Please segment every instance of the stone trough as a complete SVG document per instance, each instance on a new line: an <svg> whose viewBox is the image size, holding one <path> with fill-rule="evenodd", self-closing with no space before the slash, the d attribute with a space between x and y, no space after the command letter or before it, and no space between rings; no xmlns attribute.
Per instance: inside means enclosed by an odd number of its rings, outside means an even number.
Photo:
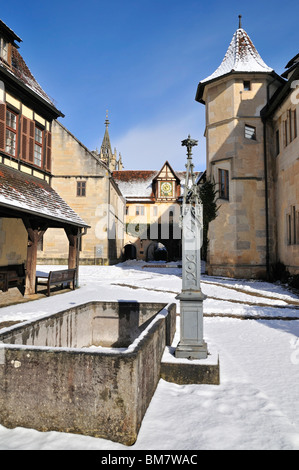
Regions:
<svg viewBox="0 0 299 470"><path fill-rule="evenodd" d="M161 361L166 344L170 346L175 333L176 315L176 306L159 303L117 302L99 302L95 301L29 322L25 322L3 330L0 336L0 423L10 429L19 426L44 431L54 431L76 433L107 439L131 446L136 440L143 418L160 378Z"/></svg>

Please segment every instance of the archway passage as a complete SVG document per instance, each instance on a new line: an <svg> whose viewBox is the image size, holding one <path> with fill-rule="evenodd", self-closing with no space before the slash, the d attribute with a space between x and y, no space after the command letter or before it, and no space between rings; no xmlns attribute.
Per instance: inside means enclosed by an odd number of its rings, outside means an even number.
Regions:
<svg viewBox="0 0 299 470"><path fill-rule="evenodd" d="M156 261L160 260L167 261L176 261L181 259L181 240L156 240L151 243L148 247L146 255L146 261Z"/></svg>
<svg viewBox="0 0 299 470"><path fill-rule="evenodd" d="M168 253L166 247L162 243L158 242L152 242L149 246L147 250L147 255L146 257L147 261L167 261L168 259Z"/></svg>
<svg viewBox="0 0 299 470"><path fill-rule="evenodd" d="M124 246L124 260L130 260L137 259L137 251L135 245L131 244L128 244Z"/></svg>

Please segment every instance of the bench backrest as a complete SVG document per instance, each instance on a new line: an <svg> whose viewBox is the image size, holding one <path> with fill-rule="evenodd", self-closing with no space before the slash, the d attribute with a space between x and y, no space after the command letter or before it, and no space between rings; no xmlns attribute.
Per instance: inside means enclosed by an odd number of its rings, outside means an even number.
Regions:
<svg viewBox="0 0 299 470"><path fill-rule="evenodd" d="M8 272L12 272L16 273L19 277L24 277L25 275L25 264L20 264L16 265L14 264L12 265L0 266L0 272L4 272L2 271Z"/></svg>
<svg viewBox="0 0 299 470"><path fill-rule="evenodd" d="M65 270L50 271L49 274L49 282L60 282L72 280L75 278L76 270L77 269L67 269Z"/></svg>

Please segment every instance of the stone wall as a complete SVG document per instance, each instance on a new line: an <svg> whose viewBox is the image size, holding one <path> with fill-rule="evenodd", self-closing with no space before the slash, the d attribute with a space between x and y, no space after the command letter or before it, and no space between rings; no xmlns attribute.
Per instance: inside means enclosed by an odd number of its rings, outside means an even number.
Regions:
<svg viewBox="0 0 299 470"><path fill-rule="evenodd" d="M219 209L217 218L211 222L209 229L209 248L207 268L208 274L250 278L254 277L261 278L266 276L266 209L265 186L264 145L263 125L260 115L261 109L265 106L267 98L267 84L270 79L266 74L247 74L245 78L242 74L234 74L206 86L204 98L206 103L207 176L217 183L219 190L219 170L227 170L229 174L229 198L225 199L220 197L218 201ZM247 139L245 136L245 124L256 128L256 139ZM244 91L243 83L245 79L251 81L251 87L250 91Z"/></svg>
<svg viewBox="0 0 299 470"><path fill-rule="evenodd" d="M90 227L82 238L80 254L80 264L111 264L120 260L123 246L124 212L124 200L120 194L107 169L100 160L59 123L54 120L52 128L52 186L69 205ZM62 230L54 229L48 229L43 238L43 247L38 253L38 264L67 264L68 256L68 242L66 234ZM77 196L77 184L83 182L86 186L86 192L84 196ZM108 232L107 228L108 216L112 230L111 239L108 239Z"/></svg>
<svg viewBox="0 0 299 470"><path fill-rule="evenodd" d="M174 337L176 310L175 304L168 306L151 324L146 323L164 306L144 305L139 310L138 323L149 325L128 349L98 349L76 348L73 344L79 344L78 334L82 334L81 343L91 342L90 335L93 330L90 318L90 311L94 320L99 316L98 305L81 306L76 312L76 307L56 316L46 318L39 321L6 330L0 337L0 341L6 344L0 355L0 423L10 429L19 426L32 428L41 431L55 431L77 433L108 439L131 446L135 441L144 415L160 378L161 359L166 345L170 345ZM116 314L102 305L102 318ZM41 336L36 342L44 345L34 346L25 343L35 341L34 337ZM71 344L73 347L52 347L51 342L55 344ZM45 335L47 324L51 331L51 335ZM11 344L20 340L23 344ZM59 325L64 325L60 331Z"/></svg>

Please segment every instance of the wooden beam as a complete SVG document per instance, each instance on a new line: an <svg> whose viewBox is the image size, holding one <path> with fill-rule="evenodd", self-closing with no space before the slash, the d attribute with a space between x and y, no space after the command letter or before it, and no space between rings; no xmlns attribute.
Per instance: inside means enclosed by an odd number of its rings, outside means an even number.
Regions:
<svg viewBox="0 0 299 470"><path fill-rule="evenodd" d="M27 251L26 273L25 286L25 295L31 295L35 293L36 272L37 256L37 251L38 243L41 238L44 234L47 229L46 224L39 228L33 227L29 218L23 218L23 222L26 228L28 234Z"/></svg>
<svg viewBox="0 0 299 470"><path fill-rule="evenodd" d="M77 244L78 238L78 230L76 226L76 228L66 227L65 230L67 236L69 241L69 249L68 264L68 268L70 269L77 268L77 260L78 242Z"/></svg>

